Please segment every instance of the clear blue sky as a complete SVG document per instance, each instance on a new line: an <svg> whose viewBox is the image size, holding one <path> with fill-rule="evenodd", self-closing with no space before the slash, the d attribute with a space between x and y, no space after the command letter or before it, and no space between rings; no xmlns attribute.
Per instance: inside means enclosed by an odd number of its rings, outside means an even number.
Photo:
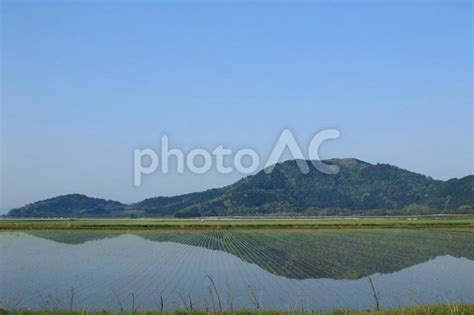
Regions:
<svg viewBox="0 0 474 315"><path fill-rule="evenodd" d="M221 144L233 148L250 147L266 155L283 128L291 128L303 144L318 130L330 127L341 130L341 138L325 144L322 149L322 157L354 157L371 162L389 163L439 179L464 176L473 173L472 52L472 1L390 1L377 5L372 1L317 1L302 3L267 1L203 2L193 5L191 1L166 2L98 1L1 1L2 143L1 208L9 208L56 195L74 192L129 202L152 196L181 194L229 184L239 178L240 174L220 175L211 172L205 175L154 174L146 178L140 188L133 187L133 149L146 147L159 148L159 136L169 134L171 144L188 150L198 146L209 148Z"/></svg>

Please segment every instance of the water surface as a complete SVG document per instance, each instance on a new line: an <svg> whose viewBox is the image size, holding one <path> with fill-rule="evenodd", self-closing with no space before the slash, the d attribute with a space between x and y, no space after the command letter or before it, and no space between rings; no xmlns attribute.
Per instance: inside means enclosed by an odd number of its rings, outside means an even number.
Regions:
<svg viewBox="0 0 474 315"><path fill-rule="evenodd" d="M254 231L193 232L157 231L130 232L76 231L64 232L48 231L0 233L0 304L9 309L25 308L109 310L130 309L160 309L163 301L163 307L168 310L189 308L210 309L236 309L240 308L329 310L339 308L366 309L374 307L375 301L368 277L373 281L381 307L392 307L423 304L450 303L474 303L474 234L418 231L371 230L367 231Z"/></svg>

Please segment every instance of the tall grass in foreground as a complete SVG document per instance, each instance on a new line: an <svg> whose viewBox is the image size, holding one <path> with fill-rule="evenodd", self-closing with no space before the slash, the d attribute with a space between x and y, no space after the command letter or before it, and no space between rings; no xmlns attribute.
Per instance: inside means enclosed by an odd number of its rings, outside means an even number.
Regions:
<svg viewBox="0 0 474 315"><path fill-rule="evenodd" d="M182 304L176 310L170 311L165 310L165 302L162 295L160 295L157 309L152 311L141 311L139 305L137 305L134 293L130 293L131 305L125 305L122 301L119 294L113 289L119 307L119 311L104 310L100 311L88 311L75 308L75 289L71 288L70 297L67 301L70 305L63 305L58 297L49 296L43 300L43 305L40 305L40 310L21 309L15 310L18 304L7 306L0 304L0 315L85 315L89 314L94 315L130 314L143 315L163 314L178 315L202 315L206 314L219 315L251 315L255 314L268 315L275 314L288 315L305 314L326 315L355 315L359 314L380 315L384 314L389 315L439 315L443 314L458 315L474 315L474 304L450 304L428 305L419 305L410 307L388 308L380 308L380 299L372 278L368 276L368 282L374 302L373 308L361 311L346 309L331 311L319 311L305 310L303 306L299 309L295 308L286 310L263 310L256 294L253 289L249 285L249 295L254 305L254 309L242 309L234 311L232 301L227 305L223 304L220 297L219 292L212 277L207 275L209 282L209 293L212 303L204 308L193 308L193 301L189 292L186 296L178 294ZM215 297L217 301L217 307L214 298Z"/></svg>
<svg viewBox="0 0 474 315"><path fill-rule="evenodd" d="M289 315L307 315L311 314L320 315L364 315L362 314L374 315L474 315L474 304L451 304L429 305L421 305L409 307L380 309L379 297L377 291L371 277L368 277L369 284L371 289L374 300L374 308L361 311L344 309L332 311L307 311L303 308L299 310L295 309L286 311L274 310L262 310L258 299L252 289L250 289L254 299L255 309L251 310L247 309L238 310L234 311L232 306L226 310L221 301L219 293L212 277L208 275L208 279L211 284L209 287L211 297L216 297L218 302L218 309L214 303L211 309L208 305L204 310L197 310L193 309L193 303L190 293L185 297L180 294L181 301L184 307L173 311L164 311L164 297L160 296L159 309L152 311L140 311L135 299L135 294L131 292L131 306L127 311L127 308L122 302L119 295L115 292L120 311L116 312L107 310L97 311L75 310L74 304L75 296L75 290L71 288L71 295L67 309L61 307L58 299L56 306L50 309L43 306L40 310L5 310L0 304L0 315L110 315L115 314L122 315L128 314L133 315L202 315L206 314L217 315L270 315L274 314ZM51 306L47 300L44 304Z"/></svg>
<svg viewBox="0 0 474 315"><path fill-rule="evenodd" d="M95 312L83 311L69 311L63 310L47 311L43 310L35 311L28 310L10 311L0 310L0 314L11 315L96 315L124 314L145 315L161 314L180 315L202 315L206 314L221 315L251 315L255 314L264 315L271 315L275 314L284 315L307 315L311 314L320 315L361 315L365 314L374 315L443 315L447 314L454 315L467 315L474 314L474 305L456 304L452 305L428 305L402 308L378 310L357 311L347 310L340 310L329 312L315 312L293 311L254 311L250 310L232 311L214 311L216 312L206 311L180 310L172 312L146 311L113 312L107 311L99 311Z"/></svg>

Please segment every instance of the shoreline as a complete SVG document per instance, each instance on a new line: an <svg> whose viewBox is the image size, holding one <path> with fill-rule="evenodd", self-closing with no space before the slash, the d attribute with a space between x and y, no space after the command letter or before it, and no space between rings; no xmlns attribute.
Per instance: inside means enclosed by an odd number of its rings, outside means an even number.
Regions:
<svg viewBox="0 0 474 315"><path fill-rule="evenodd" d="M0 229L5 231L12 230L138 230L195 230L258 229L264 230L271 229L307 229L311 230L344 229L434 229L474 231L474 217L470 216L462 217L417 217L365 218L355 217L310 219L306 218L290 219L257 219L253 218L237 219L222 218L216 219L131 219L99 219L95 218L87 219L22 219L4 218L0 220Z"/></svg>

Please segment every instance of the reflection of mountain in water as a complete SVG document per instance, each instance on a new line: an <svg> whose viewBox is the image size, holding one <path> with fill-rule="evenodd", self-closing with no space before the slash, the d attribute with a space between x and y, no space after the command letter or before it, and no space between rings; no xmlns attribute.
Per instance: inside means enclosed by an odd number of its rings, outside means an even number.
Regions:
<svg viewBox="0 0 474 315"><path fill-rule="evenodd" d="M227 252L245 261L253 263L274 274L296 279L313 278L356 279L376 273L391 273L428 260L438 256L450 255L456 257L463 257L474 260L474 234L468 233L434 232L402 230L404 231L326 231L322 232L306 231L189 231L185 232L167 231L140 231L130 233L148 240L162 242L173 242ZM102 232L98 231L76 232L35 231L29 233L35 236L67 244L79 244L90 241L119 236L121 232Z"/></svg>

